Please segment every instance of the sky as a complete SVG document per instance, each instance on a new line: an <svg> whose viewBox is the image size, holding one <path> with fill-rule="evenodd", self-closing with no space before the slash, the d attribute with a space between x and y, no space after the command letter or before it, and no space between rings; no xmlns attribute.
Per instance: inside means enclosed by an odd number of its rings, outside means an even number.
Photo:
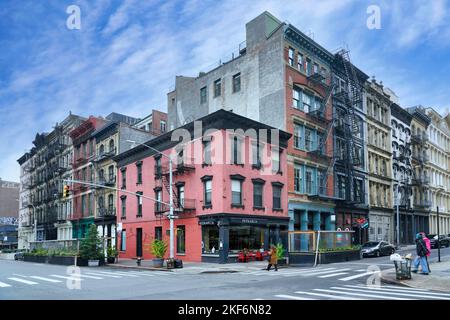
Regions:
<svg viewBox="0 0 450 320"><path fill-rule="evenodd" d="M450 104L450 0L407 0L403 1L327 0L266 1L260 0L188 0L176 1L138 0L121 1L103 0L92 1L64 0L30 1L0 0L0 178L19 182L21 170L16 160L32 147L32 142L37 132L50 132L55 123L62 121L70 112L84 116L105 116L112 112L118 112L143 119L153 109L167 111L167 93L173 89L176 75L196 76L201 71L212 69L220 60L229 59L240 43L245 40L245 23L267 10L282 21L291 23L331 52L343 47L348 47L352 62L365 72L393 90L398 96L403 107L421 105L433 107L442 114L447 114ZM70 5L77 5L80 9L81 29L68 29L66 22L70 15L66 11ZM380 28L370 30L366 24L372 13L366 11L371 4L380 8Z"/></svg>

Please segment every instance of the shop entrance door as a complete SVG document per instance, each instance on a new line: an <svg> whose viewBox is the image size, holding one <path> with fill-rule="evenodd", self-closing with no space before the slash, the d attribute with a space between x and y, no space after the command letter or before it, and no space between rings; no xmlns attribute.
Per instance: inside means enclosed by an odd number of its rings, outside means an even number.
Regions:
<svg viewBox="0 0 450 320"><path fill-rule="evenodd" d="M142 228L137 228L136 231L136 256L138 257L142 257Z"/></svg>

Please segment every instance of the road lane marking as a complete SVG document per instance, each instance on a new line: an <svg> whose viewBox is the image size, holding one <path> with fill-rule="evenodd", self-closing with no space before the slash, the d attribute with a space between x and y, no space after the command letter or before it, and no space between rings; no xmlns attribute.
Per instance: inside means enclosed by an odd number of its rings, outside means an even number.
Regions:
<svg viewBox="0 0 450 320"><path fill-rule="evenodd" d="M386 285L381 286L384 288L391 288L401 290L411 290L411 288L407 287L392 286ZM423 293L430 291L427 289L414 288L415 291L420 291L425 292Z"/></svg>
<svg viewBox="0 0 450 320"><path fill-rule="evenodd" d="M369 271L371 272L367 272L360 274L356 275L347 277L345 278L338 279L338 280L343 281L348 281L362 277L369 275L376 274L374 273L379 273L382 271Z"/></svg>
<svg viewBox="0 0 450 320"><path fill-rule="evenodd" d="M20 278L10 277L11 278L7 278L10 280L20 282L25 284L32 285L39 284L36 282L31 281L27 280L21 279Z"/></svg>
<svg viewBox="0 0 450 320"><path fill-rule="evenodd" d="M102 277L89 275L79 274L77 274L76 277L81 277L93 279L103 279Z"/></svg>
<svg viewBox="0 0 450 320"><path fill-rule="evenodd" d="M348 274L347 272L339 272L341 273L337 273L325 275L319 276L319 278L326 278L338 276Z"/></svg>
<svg viewBox="0 0 450 320"><path fill-rule="evenodd" d="M11 287L11 285L1 282L0 283L0 287Z"/></svg>
<svg viewBox="0 0 450 320"><path fill-rule="evenodd" d="M275 297L286 298L286 299L299 300L315 300L317 299L307 297L303 297L287 295L279 294L281 295L275 295Z"/></svg>
<svg viewBox="0 0 450 320"><path fill-rule="evenodd" d="M363 298L349 297L345 297L337 296L321 293L317 293L300 291L296 291L295 293L311 295L316 296L326 297L335 299L346 300L368 300Z"/></svg>
<svg viewBox="0 0 450 320"><path fill-rule="evenodd" d="M400 293L388 292L383 292L372 290L374 293L378 293L386 295L394 295L410 297L411 296L418 298L422 298L416 295ZM338 289L348 291L356 292L360 292L364 293L367 292L367 289L357 289L338 287L332 287L332 289ZM405 299L401 298L388 297L389 299L393 299L397 300L401 299L402 300L414 300L416 299L404 298Z"/></svg>
<svg viewBox="0 0 450 320"><path fill-rule="evenodd" d="M149 274L145 272L130 272L130 274L134 274L139 276L143 275L141 276L145 276L152 277L156 275L152 274Z"/></svg>
<svg viewBox="0 0 450 320"><path fill-rule="evenodd" d="M326 274L335 272L339 272L351 270L352 269L346 268L342 269L340 269L324 271L317 272L304 274L300 274L303 276L312 276Z"/></svg>
<svg viewBox="0 0 450 320"><path fill-rule="evenodd" d="M58 283L62 281L58 280L42 277L40 276L30 276L30 278L36 279L49 282Z"/></svg>

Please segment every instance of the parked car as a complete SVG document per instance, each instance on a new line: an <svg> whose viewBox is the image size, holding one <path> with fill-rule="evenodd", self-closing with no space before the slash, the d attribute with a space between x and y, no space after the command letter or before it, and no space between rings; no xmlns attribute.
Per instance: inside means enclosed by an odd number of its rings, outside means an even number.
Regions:
<svg viewBox="0 0 450 320"><path fill-rule="evenodd" d="M371 256L375 256L378 257L384 255L390 255L394 253L395 253L395 246L387 242L383 241L371 241L366 243L362 246L362 250L361 250L363 257Z"/></svg>
<svg viewBox="0 0 450 320"><path fill-rule="evenodd" d="M440 235L439 238L440 247L442 248L445 247L449 247L450 245L450 237L449 237L445 235ZM431 248L433 248L433 249L438 247L438 238L436 234L431 234L427 236L430 240Z"/></svg>
<svg viewBox="0 0 450 320"><path fill-rule="evenodd" d="M19 251L14 254L14 259L17 260L23 260L24 258L24 253L23 251Z"/></svg>

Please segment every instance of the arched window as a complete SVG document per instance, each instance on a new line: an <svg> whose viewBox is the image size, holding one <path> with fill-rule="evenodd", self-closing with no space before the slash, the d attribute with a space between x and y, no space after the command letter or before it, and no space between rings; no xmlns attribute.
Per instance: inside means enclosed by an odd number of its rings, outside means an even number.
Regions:
<svg viewBox="0 0 450 320"><path fill-rule="evenodd" d="M103 196L100 196L98 199L98 207L101 208L99 209L104 208L104 200Z"/></svg>
<svg viewBox="0 0 450 320"><path fill-rule="evenodd" d="M109 142L109 152L115 152L114 148L115 146L114 141L112 138Z"/></svg>
<svg viewBox="0 0 450 320"><path fill-rule="evenodd" d="M103 155L104 153L104 146L102 143L99 148L99 155Z"/></svg>
<svg viewBox="0 0 450 320"><path fill-rule="evenodd" d="M104 169L100 169L99 172L99 179L100 181L104 180Z"/></svg>

